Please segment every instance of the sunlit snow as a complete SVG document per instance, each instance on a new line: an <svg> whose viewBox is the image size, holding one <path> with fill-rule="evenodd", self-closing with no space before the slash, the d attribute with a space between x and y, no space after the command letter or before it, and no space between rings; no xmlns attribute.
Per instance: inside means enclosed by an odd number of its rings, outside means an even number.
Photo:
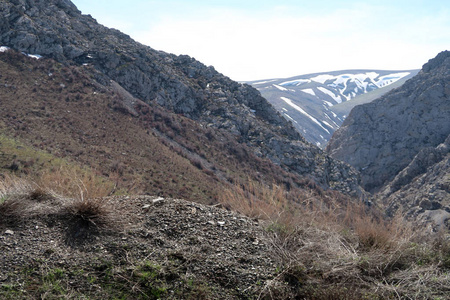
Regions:
<svg viewBox="0 0 450 300"><path fill-rule="evenodd" d="M251 84L256 85L268 83L275 81L276 80L271 80L267 81L262 81L253 83Z"/></svg>
<svg viewBox="0 0 450 300"><path fill-rule="evenodd" d="M1 46L0 48L0 52L5 52L11 48L5 46Z"/></svg>
<svg viewBox="0 0 450 300"><path fill-rule="evenodd" d="M382 75L376 83L378 87L382 87L393 83L409 75L411 73L407 72L399 72L401 73L396 73L383 76Z"/></svg>
<svg viewBox="0 0 450 300"><path fill-rule="evenodd" d="M293 85L300 86L302 84L306 83L310 83L312 81L308 79L298 79L296 80L288 81L281 83L280 84L280 85L285 86L295 86Z"/></svg>
<svg viewBox="0 0 450 300"><path fill-rule="evenodd" d="M311 116L305 111L300 107L293 103L291 99L284 97L279 97L289 105L312 120L312 121L318 125L329 134L331 133L318 121L318 120Z"/></svg>
<svg viewBox="0 0 450 300"><path fill-rule="evenodd" d="M341 96L337 96L331 91L327 89L322 87L318 87L317 89L331 97L338 103L342 103L342 99ZM330 106L332 106L331 104Z"/></svg>
<svg viewBox="0 0 450 300"><path fill-rule="evenodd" d="M301 90L302 92L307 93L311 95L316 96L315 92L311 89L305 89Z"/></svg>
<svg viewBox="0 0 450 300"><path fill-rule="evenodd" d="M289 90L281 86L274 84L273 85L273 86L282 91L289 91Z"/></svg>
<svg viewBox="0 0 450 300"><path fill-rule="evenodd" d="M327 122L326 121L322 121L322 123L323 123L329 127L333 129L335 128Z"/></svg>

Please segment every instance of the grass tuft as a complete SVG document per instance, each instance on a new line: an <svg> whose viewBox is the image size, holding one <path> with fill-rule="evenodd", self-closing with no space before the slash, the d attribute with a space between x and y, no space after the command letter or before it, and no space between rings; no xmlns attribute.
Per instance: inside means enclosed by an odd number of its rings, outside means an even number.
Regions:
<svg viewBox="0 0 450 300"><path fill-rule="evenodd" d="M401 213L390 219L381 214L381 209L374 206L370 208L354 199L347 199L337 194L324 191L317 193L310 189L305 189L303 194L298 195L293 199L291 195L276 184L271 187L251 182L245 184L238 184L223 193L221 201L224 206L245 214L250 217L262 218L268 240L271 245L273 256L277 259L279 272L275 279L268 282L262 287L260 299L420 299L445 297L449 291L447 287L449 276L450 241L446 233L432 237L422 235Z"/></svg>

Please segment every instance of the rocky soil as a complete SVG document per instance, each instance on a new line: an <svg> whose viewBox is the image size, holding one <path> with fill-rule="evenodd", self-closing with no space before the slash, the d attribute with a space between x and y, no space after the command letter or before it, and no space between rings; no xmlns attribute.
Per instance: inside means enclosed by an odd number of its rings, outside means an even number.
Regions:
<svg viewBox="0 0 450 300"><path fill-rule="evenodd" d="M49 197L39 201L21 198L20 205L12 210L29 218L17 219L13 214L0 222L0 283L3 289L3 295L15 295L15 299L40 297L44 299L80 295L106 299L118 298L149 299L242 299L258 297L266 283L275 277L277 264L270 254L271 247L258 221L218 208L175 199L167 199L144 196L131 197L115 197L102 200L102 218L84 218L72 213L73 203L68 200ZM39 285L43 290L36 290Z"/></svg>

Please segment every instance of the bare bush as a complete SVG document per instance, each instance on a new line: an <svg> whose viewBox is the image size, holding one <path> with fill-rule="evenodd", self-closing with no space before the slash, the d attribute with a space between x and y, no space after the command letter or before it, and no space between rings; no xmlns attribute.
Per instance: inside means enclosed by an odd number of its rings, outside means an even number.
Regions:
<svg viewBox="0 0 450 300"><path fill-rule="evenodd" d="M221 195L221 203L225 206L251 217L264 219L267 236L272 248L273 256L278 260L280 272L276 278L263 286L260 299L277 299L280 294L285 298L314 299L376 299L405 298L424 299L431 295L441 297L448 292L447 283L450 258L448 240L440 237L440 243L434 243L429 239L425 239L403 215L399 214L393 218L386 218L377 207L369 207L355 199L345 199L334 193L317 193L312 189L306 189L298 197L297 201L288 201L289 194L276 184L270 187L250 182L246 184L235 185Z"/></svg>

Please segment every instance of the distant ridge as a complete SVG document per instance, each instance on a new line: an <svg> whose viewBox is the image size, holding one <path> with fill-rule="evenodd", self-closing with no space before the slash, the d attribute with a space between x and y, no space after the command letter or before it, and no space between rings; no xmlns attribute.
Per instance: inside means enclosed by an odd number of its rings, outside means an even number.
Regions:
<svg viewBox="0 0 450 300"><path fill-rule="evenodd" d="M383 70L344 70L330 72L310 74L281 79L271 79L247 82L260 91L263 96L270 101L286 119L291 121L296 129L310 142L320 147L324 147L334 132L338 128L354 106L371 101L403 83L408 79L417 74L418 70L389 71Z"/></svg>

